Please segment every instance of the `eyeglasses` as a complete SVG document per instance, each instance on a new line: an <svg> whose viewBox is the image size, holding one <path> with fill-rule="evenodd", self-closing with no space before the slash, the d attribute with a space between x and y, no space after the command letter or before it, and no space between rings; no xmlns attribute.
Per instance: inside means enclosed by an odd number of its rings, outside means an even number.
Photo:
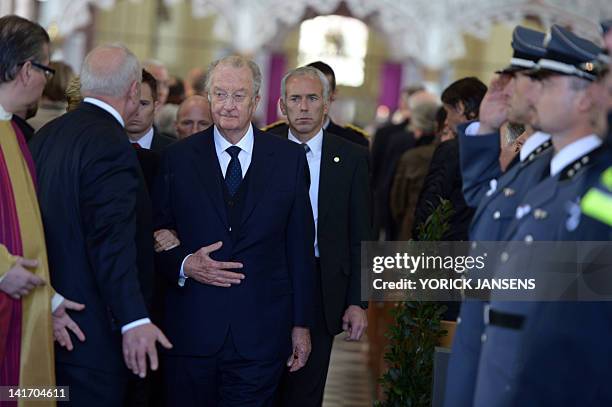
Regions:
<svg viewBox="0 0 612 407"><path fill-rule="evenodd" d="M31 65L39 69L44 73L46 80L50 80L54 76L56 71L52 68L43 64L30 60ZM19 65L21 65L25 64L25 62L24 62Z"/></svg>
<svg viewBox="0 0 612 407"><path fill-rule="evenodd" d="M226 93L228 92L218 90L212 92L212 96L215 101L220 102L224 102L230 98L237 104L243 103L248 97L248 96L245 92L241 91L231 94Z"/></svg>

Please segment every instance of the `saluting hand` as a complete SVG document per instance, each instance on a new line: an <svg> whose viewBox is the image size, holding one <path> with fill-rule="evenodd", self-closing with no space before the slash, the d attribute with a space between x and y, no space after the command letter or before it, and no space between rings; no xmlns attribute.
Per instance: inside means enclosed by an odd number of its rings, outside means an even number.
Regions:
<svg viewBox="0 0 612 407"><path fill-rule="evenodd" d="M479 114L480 125L479 134L488 134L497 131L507 119L508 109L508 95L505 90L511 78L509 75L498 75L493 78L487 91L480 105Z"/></svg>
<svg viewBox="0 0 612 407"><path fill-rule="evenodd" d="M211 245L203 247L187 259L184 264L184 272L186 276L195 280L201 283L221 287L229 287L233 284L240 284L245 277L245 274L229 271L226 269L239 269L243 267L242 263L234 262L224 262L216 261L210 258L210 253L220 249L223 243L220 241Z"/></svg>

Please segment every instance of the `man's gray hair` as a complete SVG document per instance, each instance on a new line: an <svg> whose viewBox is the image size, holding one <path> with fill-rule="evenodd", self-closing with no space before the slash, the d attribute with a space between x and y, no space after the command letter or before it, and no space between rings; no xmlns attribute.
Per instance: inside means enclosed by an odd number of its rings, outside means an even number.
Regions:
<svg viewBox="0 0 612 407"><path fill-rule="evenodd" d="M439 107L438 103L430 101L423 101L415 106L412 110L411 119L407 129L413 132L418 129L419 130L426 134L434 134L436 129L436 117Z"/></svg>
<svg viewBox="0 0 612 407"><path fill-rule="evenodd" d="M261 87L262 77L261 71L256 63L251 60L241 56L235 55L227 56L212 62L208 67L206 74L205 89L208 94L209 101L211 97L210 92L213 72L218 65L228 65L237 69L245 67L245 66L249 68L252 74L253 80L253 97L258 96Z"/></svg>
<svg viewBox="0 0 612 407"><path fill-rule="evenodd" d="M81 92L84 97L91 96L124 97L129 91L130 87L135 81L140 83L142 79L142 72L140 63L136 57L128 48L121 44L108 44L95 47L86 57L83 63L80 74L81 88ZM110 51L119 51L115 55L109 56L103 60L96 54L103 53L107 53Z"/></svg>
<svg viewBox="0 0 612 407"><path fill-rule="evenodd" d="M310 66L305 66L296 68L290 71L282 78L281 83L281 93L280 97L283 102L285 102L287 97L286 92L286 83L291 77L298 76L308 76L314 79L318 79L322 86L322 97L325 102L329 102L330 88L329 82L327 78L320 70Z"/></svg>
<svg viewBox="0 0 612 407"><path fill-rule="evenodd" d="M520 136L524 133L525 129L525 125L518 123L508 122L506 126L506 130L504 135L505 139L506 146L512 145L518 138Z"/></svg>
<svg viewBox="0 0 612 407"><path fill-rule="evenodd" d="M149 67L157 67L166 68L165 64L162 62L158 60L154 59L147 59L142 62L142 66L146 69Z"/></svg>

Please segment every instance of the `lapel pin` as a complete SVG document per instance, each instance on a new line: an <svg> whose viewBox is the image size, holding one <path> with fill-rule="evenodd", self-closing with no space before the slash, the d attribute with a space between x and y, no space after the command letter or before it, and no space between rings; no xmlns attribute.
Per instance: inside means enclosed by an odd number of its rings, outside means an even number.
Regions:
<svg viewBox="0 0 612 407"><path fill-rule="evenodd" d="M336 155L333 159L334 162L336 163L340 162L340 158L337 156Z"/></svg>
<svg viewBox="0 0 612 407"><path fill-rule="evenodd" d="M507 197L514 195L515 192L516 191L510 188L505 188L504 191L504 195Z"/></svg>

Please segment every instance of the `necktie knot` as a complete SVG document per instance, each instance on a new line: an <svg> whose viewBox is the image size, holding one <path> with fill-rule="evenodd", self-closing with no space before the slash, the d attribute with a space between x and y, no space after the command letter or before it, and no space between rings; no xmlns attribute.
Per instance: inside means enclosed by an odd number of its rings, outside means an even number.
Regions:
<svg viewBox="0 0 612 407"><path fill-rule="evenodd" d="M311 150L307 143L301 143L301 144L304 149L305 153L307 153L311 151Z"/></svg>
<svg viewBox="0 0 612 407"><path fill-rule="evenodd" d="M231 157L233 159L237 158L241 150L241 148L237 146L231 146L226 149L226 151Z"/></svg>

